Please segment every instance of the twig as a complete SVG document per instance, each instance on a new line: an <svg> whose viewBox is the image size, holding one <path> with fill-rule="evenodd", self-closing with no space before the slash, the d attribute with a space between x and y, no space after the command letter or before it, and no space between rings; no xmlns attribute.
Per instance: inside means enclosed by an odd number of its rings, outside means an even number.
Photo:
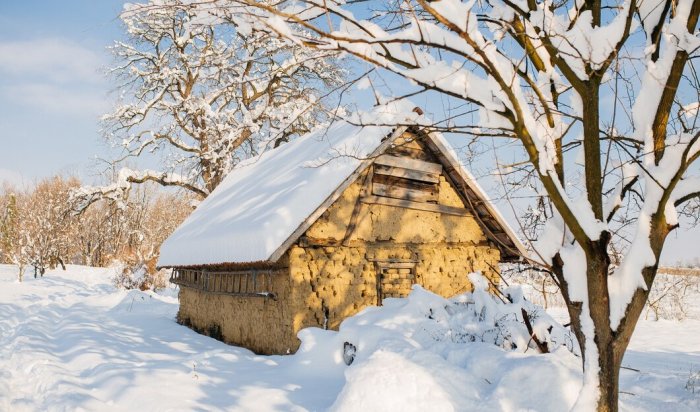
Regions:
<svg viewBox="0 0 700 412"><path fill-rule="evenodd" d="M522 315L529 334L536 344L541 353L549 353L548 346L546 342L544 343L540 342L540 341L534 332L527 313L525 309L521 308Z"/></svg>

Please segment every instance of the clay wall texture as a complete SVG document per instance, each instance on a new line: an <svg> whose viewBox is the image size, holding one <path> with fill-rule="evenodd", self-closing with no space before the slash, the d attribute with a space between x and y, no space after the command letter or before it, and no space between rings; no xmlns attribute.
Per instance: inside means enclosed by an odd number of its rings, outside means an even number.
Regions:
<svg viewBox="0 0 700 412"><path fill-rule="evenodd" d="M415 262L415 283L435 293L448 297L472 290L466 274L478 270L496 282L500 252L488 243L480 227L472 216L457 216L376 204L362 204L355 229L342 246L335 245L344 237L362 187L362 178L345 190L343 194L305 234L318 246L293 246L288 253L292 286L293 326L296 331L309 326L337 328L344 318L351 316L368 306L377 304L377 261L397 260ZM458 195L445 179L440 177L440 204L456 207L464 207ZM334 246L319 246L325 241Z"/></svg>
<svg viewBox="0 0 700 412"><path fill-rule="evenodd" d="M291 286L288 269L281 269L272 274L272 292L276 295L275 299L264 297L242 297L205 292L181 285L179 293L180 306L178 314L178 322L190 327L198 332L218 339L230 344L249 348L257 353L268 354L283 354L297 349L296 331L292 327L293 314L290 306Z"/></svg>

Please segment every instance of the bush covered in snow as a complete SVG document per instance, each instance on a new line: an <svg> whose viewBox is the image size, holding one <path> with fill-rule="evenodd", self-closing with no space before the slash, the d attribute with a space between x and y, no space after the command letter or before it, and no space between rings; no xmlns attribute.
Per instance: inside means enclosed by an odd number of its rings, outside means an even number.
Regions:
<svg viewBox="0 0 700 412"><path fill-rule="evenodd" d="M545 308L556 307L566 307L560 292L559 288L549 273L527 265L514 264L503 265L501 274L506 281L510 283L520 285L527 300Z"/></svg>
<svg viewBox="0 0 700 412"><path fill-rule="evenodd" d="M149 270L149 266L143 263L130 264L119 261L115 261L112 266L114 273L112 280L112 284L116 287L121 289L158 290L166 288L169 284L170 270L160 269L162 270Z"/></svg>
<svg viewBox="0 0 700 412"><path fill-rule="evenodd" d="M517 404L539 409L544 398L552 410L568 410L575 400L578 390L580 359L575 356L577 347L571 332L559 324L541 308L527 301L518 287L506 288L500 296L489 292L489 282L479 274L470 274L470 279L475 286L474 291L447 300L416 285L409 296L403 299L384 299L384 306L367 308L342 322L338 332L309 328L300 331L301 346L295 357L307 370L328 367L328 362L342 367L351 364L345 371L346 383L331 410L454 410L453 404L468 404L490 389L518 387L524 379L532 378L533 369L547 382L557 382L565 388L553 395L549 385L535 385L527 394L514 390L507 396ZM540 357L540 347L546 347L549 354ZM523 313L528 317L533 333L529 331ZM570 388L560 382L575 382Z"/></svg>
<svg viewBox="0 0 700 412"><path fill-rule="evenodd" d="M490 292L488 281L479 274L473 273L468 276L475 286L475 291L446 299L415 285L410 295L404 299L384 299L384 306L367 308L357 315L343 321L330 349L336 353L335 358L340 359L347 354L346 341L355 347L356 360L363 360L381 347L389 346L395 349L402 347L424 347L460 345L476 342L490 343L507 351L519 352L540 351L544 346L550 353L562 347L575 353L577 347L572 333L552 318L540 307L526 300L518 286L506 288L502 293L502 298ZM316 335L319 330L311 328L300 331L301 344L300 353L318 349L318 342L324 340Z"/></svg>
<svg viewBox="0 0 700 412"><path fill-rule="evenodd" d="M700 291L700 277L658 274L649 296L646 308L645 318L655 320L663 319L674 320L682 320L686 318L691 301Z"/></svg>

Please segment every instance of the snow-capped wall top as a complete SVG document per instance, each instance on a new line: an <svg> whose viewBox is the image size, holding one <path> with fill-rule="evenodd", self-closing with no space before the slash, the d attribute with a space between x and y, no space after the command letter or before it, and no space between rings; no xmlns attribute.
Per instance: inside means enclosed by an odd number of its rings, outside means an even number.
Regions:
<svg viewBox="0 0 700 412"><path fill-rule="evenodd" d="M396 103L389 106L382 106L347 121L337 121L327 128L304 136L239 164L162 245L158 267L180 267L268 261L275 262L286 250L321 214L359 174L371 162L373 157L383 152L393 140L405 130L407 126L397 127L391 125L423 124L427 119L413 111L413 106L406 103ZM430 133L429 138L444 163L451 164L461 185L469 187L473 196L486 200L485 194L468 171L461 166L455 154L440 134ZM497 222L508 243L505 247L503 257L511 259L524 253L524 249L501 215L487 201L488 215ZM502 244L504 240L494 239Z"/></svg>
<svg viewBox="0 0 700 412"><path fill-rule="evenodd" d="M392 127L386 125L415 122L418 116L403 104L377 109L353 120L367 124L377 124L382 126L357 126L345 121L336 121L328 128L306 135L239 164L162 245L158 265L167 267L262 261L269 260L274 253L317 208L381 145L383 139L392 133Z"/></svg>

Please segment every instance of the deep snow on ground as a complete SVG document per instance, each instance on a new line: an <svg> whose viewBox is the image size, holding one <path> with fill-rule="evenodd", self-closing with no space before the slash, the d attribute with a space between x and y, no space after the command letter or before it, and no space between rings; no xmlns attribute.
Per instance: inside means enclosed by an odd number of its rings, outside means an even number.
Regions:
<svg viewBox="0 0 700 412"><path fill-rule="evenodd" d="M178 302L172 290L159 294L117 290L109 283L109 270L69 266L68 271L50 271L42 279L25 278L25 283L18 284L14 267L0 265L0 411L149 410L320 410L461 410L565 410L574 402L579 383L578 358L562 348L549 355L509 352L488 343L435 342L427 338L420 311L441 300L428 296L396 301L380 309L370 309L344 323L340 333L317 330L303 330L304 346L295 356L260 356L194 333L174 322ZM697 318L683 321L640 321L623 364L626 368L621 373L621 405L623 410L672 411L700 411L700 383L694 393L685 388L692 371L700 371L700 322ZM346 338L358 344L357 359L347 367L340 356Z"/></svg>

